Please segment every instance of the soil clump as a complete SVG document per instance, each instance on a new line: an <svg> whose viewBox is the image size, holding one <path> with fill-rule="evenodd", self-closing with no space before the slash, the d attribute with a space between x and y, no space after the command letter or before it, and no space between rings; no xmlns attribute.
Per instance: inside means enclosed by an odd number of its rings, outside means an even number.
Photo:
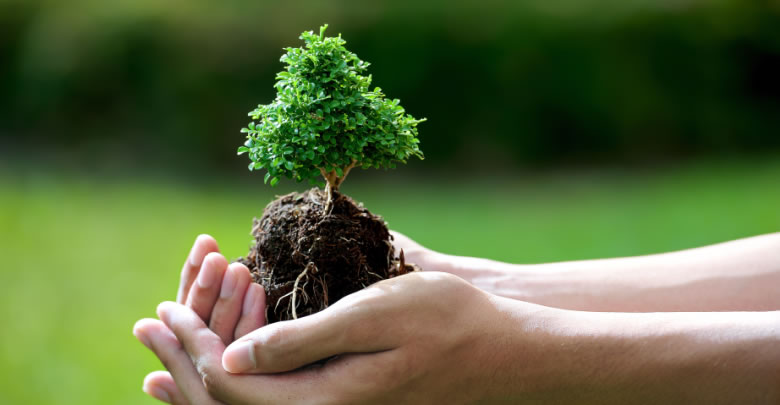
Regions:
<svg viewBox="0 0 780 405"><path fill-rule="evenodd" d="M293 193L280 197L269 203L260 219L254 219L251 233L255 240L247 256L238 260L250 269L254 281L264 287L267 298L266 316L268 323L302 317L320 311L345 296L379 281L416 270L416 266L404 262L403 253L396 259L391 236L383 219L373 214L347 196L334 192L329 212L325 213L327 194L316 187L303 193Z"/></svg>

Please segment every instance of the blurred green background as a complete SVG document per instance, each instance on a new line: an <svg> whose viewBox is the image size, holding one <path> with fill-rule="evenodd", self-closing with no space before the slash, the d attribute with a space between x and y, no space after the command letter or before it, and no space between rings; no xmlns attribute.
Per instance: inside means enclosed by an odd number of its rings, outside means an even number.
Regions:
<svg viewBox="0 0 780 405"><path fill-rule="evenodd" d="M305 187L285 182L273 190L262 184L262 175L248 173L246 157L235 157L249 110L270 100L283 46L299 46L299 32L330 23L329 34L342 33L350 49L372 64L373 81L418 117L429 118L419 129L426 161L417 161L397 170L353 173L343 189L400 231L439 251L524 263L657 253L780 230L780 1L535 0L511 1L196 1L0 0L0 315L5 320L0 335L0 404L153 404L140 390L143 375L161 366L130 334L134 320L154 315L156 303L174 297L180 267L197 233L212 233L231 259L247 252L250 222L274 195Z"/></svg>

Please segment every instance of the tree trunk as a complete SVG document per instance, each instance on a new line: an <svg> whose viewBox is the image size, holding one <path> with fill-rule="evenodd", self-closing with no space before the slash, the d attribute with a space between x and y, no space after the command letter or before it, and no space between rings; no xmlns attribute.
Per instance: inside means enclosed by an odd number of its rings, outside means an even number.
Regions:
<svg viewBox="0 0 780 405"><path fill-rule="evenodd" d="M329 214L332 207L333 197L334 193L338 192L340 186L349 173L350 170L355 167L357 161L353 160L350 165L343 169L343 174L340 178L334 169L327 173L324 168L320 168L321 173L327 182L325 189L327 197L324 211L325 215Z"/></svg>

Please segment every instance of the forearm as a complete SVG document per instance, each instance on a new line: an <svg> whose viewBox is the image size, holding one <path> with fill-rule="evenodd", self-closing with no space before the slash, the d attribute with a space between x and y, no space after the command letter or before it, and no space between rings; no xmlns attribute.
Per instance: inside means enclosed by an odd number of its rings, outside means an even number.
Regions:
<svg viewBox="0 0 780 405"><path fill-rule="evenodd" d="M501 351L510 354L500 365L502 369L494 375L509 377L495 385L515 394L496 397L513 398L513 403L598 404L776 404L780 402L780 312L661 313L635 314L597 313L555 310L551 309L546 317L535 316L536 322L530 325L517 321L522 315L508 321L513 349ZM533 346L526 340L531 333L537 337L537 345ZM546 332L540 344L538 339L540 327Z"/></svg>
<svg viewBox="0 0 780 405"><path fill-rule="evenodd" d="M484 259L468 258L432 253L424 259L424 265L460 276L478 287L497 295L559 308L593 311L645 312L658 311L710 311L769 310L780 309L780 294L775 294L780 281L780 232L696 249L649 256L530 265L513 265Z"/></svg>
<svg viewBox="0 0 780 405"><path fill-rule="evenodd" d="M780 312L727 313L627 314L607 314L600 317L582 313L582 319L575 321L571 335L573 346L583 359L575 363L587 383L593 375L602 381L592 392L604 389L603 397L617 403L645 403L758 404L777 404L780 396Z"/></svg>

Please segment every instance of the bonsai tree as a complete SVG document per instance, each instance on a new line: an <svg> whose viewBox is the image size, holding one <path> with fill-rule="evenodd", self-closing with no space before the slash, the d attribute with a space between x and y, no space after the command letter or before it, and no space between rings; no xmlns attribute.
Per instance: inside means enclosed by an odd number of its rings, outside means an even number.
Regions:
<svg viewBox="0 0 780 405"><path fill-rule="evenodd" d="M249 114L253 120L242 132L247 134L246 142L238 150L239 154L247 153L251 161L249 170L266 170L265 181L274 186L284 177L325 187L324 191L314 188L304 193L292 193L269 203L260 219L255 219L252 230L255 241L246 257L238 260L249 267L255 282L263 285L267 295L266 316L269 322L294 318L324 309L331 303L374 282L414 270L415 266L404 263L402 251L396 259L391 236L384 221L339 192L339 187L354 167L391 168L413 156L424 158L419 148L417 125L423 121L408 115L396 99L387 99L379 88L370 89L372 78L366 72L369 65L344 47L346 42L340 37L325 37L326 24L317 35L312 32L303 32L304 47L287 49L281 60L287 68L276 76L276 97L272 103L259 106Z"/></svg>
<svg viewBox="0 0 780 405"><path fill-rule="evenodd" d="M300 35L306 46L299 48L286 48L287 53L280 60L288 66L276 75L277 96L272 103L259 106L249 114L254 121L241 131L247 134L247 142L238 149L239 154L248 153L251 162L249 170L266 169L265 181L275 186L281 177L317 184L321 175L326 182L327 203L325 213L331 207L333 196L353 167L394 168L396 162L405 163L410 156L424 157L419 148L417 126L421 121L407 114L397 99L387 99L379 87L371 88L372 76L365 74L369 65L344 47L346 41L340 37L324 37L327 24L320 28L319 36L310 31Z"/></svg>

